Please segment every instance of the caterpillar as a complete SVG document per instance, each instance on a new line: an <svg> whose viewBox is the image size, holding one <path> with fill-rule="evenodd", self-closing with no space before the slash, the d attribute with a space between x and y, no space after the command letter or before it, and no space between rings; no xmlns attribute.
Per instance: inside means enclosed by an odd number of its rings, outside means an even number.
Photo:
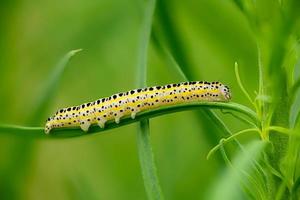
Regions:
<svg viewBox="0 0 300 200"><path fill-rule="evenodd" d="M133 120L137 113L143 111L159 107L161 106L178 104L186 102L195 102L199 101L206 102L206 101L213 102L228 102L231 98L230 88L219 82L193 81L191 82L186 82L170 84L162 86L158 86L136 89L125 92L115 94L111 96L95 100L95 101L86 103L76 106L59 109L53 116L47 119L45 127L45 133L49 134L52 129L67 127L76 127L80 126L83 131L87 132L90 126L96 124L103 128L104 128L106 121L113 120L117 123L119 123L121 118L125 116L130 116Z"/></svg>

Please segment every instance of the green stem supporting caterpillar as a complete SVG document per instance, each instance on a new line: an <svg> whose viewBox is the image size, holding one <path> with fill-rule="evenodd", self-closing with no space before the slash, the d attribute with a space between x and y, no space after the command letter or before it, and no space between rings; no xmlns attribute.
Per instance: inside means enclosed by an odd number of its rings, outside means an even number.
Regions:
<svg viewBox="0 0 300 200"><path fill-rule="evenodd" d="M45 133L49 134L52 129L66 127L76 127L80 126L83 131L88 131L90 125L97 124L102 128L104 128L106 122L112 120L119 124L121 118L129 115L134 119L137 113L140 112L167 105L173 105L188 102L229 102L231 95L228 87L219 82L194 81L192 82L185 82L145 88L141 89L137 89L121 93L115 94L109 97L99 99L95 101L72 107L64 108L57 111L55 115L47 119L47 122L45 126Z"/></svg>

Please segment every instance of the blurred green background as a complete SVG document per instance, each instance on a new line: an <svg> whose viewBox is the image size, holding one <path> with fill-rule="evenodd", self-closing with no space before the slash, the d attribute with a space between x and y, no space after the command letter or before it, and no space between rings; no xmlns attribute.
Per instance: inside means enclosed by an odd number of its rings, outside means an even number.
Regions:
<svg viewBox="0 0 300 200"><path fill-rule="evenodd" d="M143 4L137 0L126 1L122 0L69 1L65 0L39 1L35 0L11 1L1 1L0 12L0 107L0 123L43 126L45 119L59 108L79 104L116 93L136 88L136 75L139 35ZM128 126L110 130L89 136L66 139L32 140L6 134L0 134L0 198L15 199L146 199L136 145L136 123ZM253 94L257 87L257 60L255 40L248 23L233 1L208 0L164 1L177 34L180 39L195 80L220 81L230 86L233 94L233 101L249 105L237 85L234 73L234 61L238 62L240 66L241 76L248 90ZM206 160L207 153L223 135L219 133L205 121L205 116L200 120L193 110L158 117L150 120L151 138L160 181L166 199L203 199L220 176L225 168L225 163L217 153L211 160ZM29 122L36 100L42 92L44 83L56 64L68 51L81 48L84 50L73 57L64 72L57 91L43 117L33 123ZM149 50L148 73L148 86L184 81L169 64L151 39ZM228 116L220 115L232 130L240 130L245 125ZM161 27L157 25L158 33Z"/></svg>

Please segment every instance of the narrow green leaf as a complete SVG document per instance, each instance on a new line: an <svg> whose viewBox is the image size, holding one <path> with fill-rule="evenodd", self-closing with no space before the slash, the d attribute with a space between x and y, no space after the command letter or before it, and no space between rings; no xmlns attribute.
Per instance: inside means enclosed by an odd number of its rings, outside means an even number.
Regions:
<svg viewBox="0 0 300 200"><path fill-rule="evenodd" d="M162 107L151 110L141 112L136 115L135 119L133 119L129 116L122 118L119 124L117 124L113 121L108 121L104 129L103 129L96 125L92 125L86 135L79 127L72 128L68 128L54 129L49 135L43 134L43 127L27 127L11 125L3 125L5 124L0 125L0 133L4 134L12 131L19 130L16 134L26 136L26 134L23 134L22 130L28 130L30 133L30 129L38 129L38 132L31 133L37 137L41 137L48 138L55 137L62 138L80 136L89 135L93 133L97 133L105 131L111 129L120 127L137 122L144 120L171 113L183 111L187 110L202 109L204 108L209 109L222 109L234 111L241 113L248 117L255 123L259 123L257 116L252 110L245 106L236 103L230 102L226 103L222 102L196 102L192 103L189 103Z"/></svg>
<svg viewBox="0 0 300 200"><path fill-rule="evenodd" d="M235 138L245 133L252 132L259 132L259 130L255 128L250 128L252 129L245 129L238 132L234 134L227 138L224 138L220 140L220 143L210 150L207 156L207 159L209 159L212 155L213 154L218 150L220 149L220 147L227 143L231 141Z"/></svg>
<svg viewBox="0 0 300 200"><path fill-rule="evenodd" d="M283 127L277 126L269 126L271 127L267 127L267 130L271 131L275 131L279 133L283 133L282 134L290 136L292 132L291 130ZM296 134L295 136L297 136Z"/></svg>
<svg viewBox="0 0 300 200"><path fill-rule="evenodd" d="M300 123L300 113L299 111L296 117L295 124L295 125Z"/></svg>
<svg viewBox="0 0 300 200"><path fill-rule="evenodd" d="M44 128L42 127L29 127L17 125L9 124L1 124L0 127L0 134L6 134L18 136L26 138L30 137L31 138L43 138L45 134L44 132ZM27 147L30 148L32 144L32 142L30 142L22 140L22 144L25 145L24 143L27 142L26 144L28 144Z"/></svg>
<svg viewBox="0 0 300 200"><path fill-rule="evenodd" d="M235 73L238 84L240 88L246 97L251 103L252 104L254 105L254 103L250 96L244 87L241 81L239 73L238 64L239 63L235 62Z"/></svg>
<svg viewBox="0 0 300 200"><path fill-rule="evenodd" d="M245 123L246 124L253 126L251 127L256 127L258 128L256 124L241 116L229 111L225 111L221 110L222 113L225 114L229 114L239 120Z"/></svg>
<svg viewBox="0 0 300 200"><path fill-rule="evenodd" d="M173 16L172 9L170 9L171 5L169 1L165 0L161 0L157 2L157 10L156 14L157 20L158 23L155 23L153 28L155 35L157 35L160 43L166 44L168 45L166 45L170 51L170 54L173 55L176 61L181 68L187 78L190 79L193 75L192 65L188 56L189 55L185 48L184 44L185 44L183 39L180 35L178 30L177 29L176 24L177 23L172 20Z"/></svg>
<svg viewBox="0 0 300 200"><path fill-rule="evenodd" d="M183 80L187 81L196 80L200 77L195 77L193 72L192 67L188 59L187 52L184 47L184 44L181 40L179 33L176 29L176 25L172 20L172 15L169 10L169 5L167 5L166 1L163 0L158 2L158 7L157 18L159 23L154 26L154 32L153 36L154 40L159 48L173 64L174 69L182 76ZM226 136L233 134L230 130L216 113L208 109L204 109L201 111L196 113L198 118L207 129L212 130L212 128L218 132ZM218 139L217 134L206 135L208 142L214 144ZM235 142L240 146L241 146L238 141Z"/></svg>
<svg viewBox="0 0 300 200"><path fill-rule="evenodd" d="M145 188L149 199L163 199L163 195L159 184L159 180L157 175L157 171L152 150L150 137L149 120L142 120L140 123L137 136L138 146L140 162L142 170L142 174L144 179Z"/></svg>
<svg viewBox="0 0 300 200"><path fill-rule="evenodd" d="M298 177L294 184L292 190L292 195L294 200L299 199L300 195L299 193L300 183L300 177Z"/></svg>
<svg viewBox="0 0 300 200"><path fill-rule="evenodd" d="M293 130L288 133L290 135L289 140L287 151L285 156L280 164L280 171L282 175L282 178L281 178L291 193L295 192L293 188L294 188L296 183L297 183L299 163L299 159L300 139L300 124L293 129ZM292 196L295 194L291 194Z"/></svg>
<svg viewBox="0 0 300 200"><path fill-rule="evenodd" d="M0 131L4 131L2 132L7 131L42 131L45 129L42 127L28 127L24 126L14 125L1 124L0 127Z"/></svg>
<svg viewBox="0 0 300 200"><path fill-rule="evenodd" d="M282 180L283 180L284 177L280 174L280 172L273 168L268 161L265 161L264 163L266 166L269 172Z"/></svg>
<svg viewBox="0 0 300 200"><path fill-rule="evenodd" d="M158 51L158 53L164 57L168 64L169 67L170 65L171 70L175 70L176 72L182 80L187 81L189 80L186 75L183 71L170 51L166 46L162 44L162 42L157 34L159 34L155 31L154 30L151 36L152 36L153 42Z"/></svg>
<svg viewBox="0 0 300 200"><path fill-rule="evenodd" d="M223 146L224 139L221 139L219 145L220 143L220 149L222 156L224 160L227 165L227 166L232 167L232 164L230 160L227 155L224 145Z"/></svg>
<svg viewBox="0 0 300 200"><path fill-rule="evenodd" d="M30 125L41 121L41 117L45 114L50 103L52 101L60 81L63 73L68 63L73 56L77 53L81 51L81 49L76 49L78 50L72 50L67 53L58 63L53 69L53 70L49 76L47 77L41 92L38 97L38 98L34 104L35 105L34 107L33 114L29 121Z"/></svg>
<svg viewBox="0 0 300 200"><path fill-rule="evenodd" d="M221 199L223 200L242 199L246 199L243 189L247 188L241 188L241 184L244 187L251 188L250 186L253 180L254 179L250 180L249 176L253 171L253 159L257 160L261 155L266 145L265 142L258 141L254 141L245 147L245 151L240 152L237 156L232 163L234 167L227 168L227 170L221 179L218 179L215 186L214 186L209 194L209 199L213 200L217 200ZM258 196L265 196L262 193ZM255 195L253 191L252 195Z"/></svg>
<svg viewBox="0 0 300 200"><path fill-rule="evenodd" d="M10 162L7 168L7 172L4 176L0 178L5 182L6 179L10 179L15 180L14 184L6 183L7 191L21 191L20 185L23 179L24 181L24 176L31 167L33 151L36 146L33 140L28 140L28 137L34 137L42 135L42 127L30 127L10 126L0 125L0 131L6 133L18 135L23 135L27 137L19 138L15 139L14 148L14 153L7 156L10 157ZM38 95L38 99L34 102L34 106L32 114L29 118L28 123L32 125L45 120L41 118L45 113L54 95L64 70L71 57L81 50L74 50L69 52L68 52L54 68L50 75L51 76L44 76L46 77L44 85L42 88L42 92ZM15 193L22 196L21 192L19 193L17 192ZM18 170L22 167L22 171Z"/></svg>
<svg viewBox="0 0 300 200"><path fill-rule="evenodd" d="M265 94L264 75L264 70L262 60L261 50L258 38L256 38L257 53L259 77L259 91L255 99L255 103L257 103L256 110L259 117L262 121L265 121L266 115L265 109L266 109L265 103L268 102L270 102L270 97Z"/></svg>
<svg viewBox="0 0 300 200"><path fill-rule="evenodd" d="M293 101L296 95L298 90L300 87L300 79L298 79L294 84L291 89L290 92L290 97L291 101Z"/></svg>
<svg viewBox="0 0 300 200"><path fill-rule="evenodd" d="M263 188L264 184L264 183L260 176L261 172L257 169L261 169L261 167L259 163L254 159L252 159L253 163L252 162L253 170L253 174L252 176L246 172L244 171L241 172L244 174L254 187L252 188L247 187L247 185L244 185L245 187L246 192L251 195L254 191L262 197L264 196L264 193L265 189ZM226 153L224 145L223 146L224 139L221 139L220 142L220 148L221 154L226 163L228 167L232 168L234 171L234 167L233 165L229 159ZM245 151L243 147L242 146L242 150ZM262 173L264 172L262 171L261 171Z"/></svg>
<svg viewBox="0 0 300 200"><path fill-rule="evenodd" d="M217 115L208 110L201 110L197 112L195 112L195 113L198 120L204 125L204 129L208 129L215 134L209 134L204 135L209 143L213 146L219 139L216 133L214 132L219 132L224 136L231 135L231 132L227 126L221 120ZM169 66L170 70L174 70L183 81L189 81L188 77L186 75L187 71L185 67L183 72L183 68L179 65L174 57L164 44L163 45L159 38L156 31L153 31L152 37L154 44L158 50L158 54L161 55L162 58L166 60L167 66Z"/></svg>
<svg viewBox="0 0 300 200"><path fill-rule="evenodd" d="M258 61L259 77L259 95L262 96L264 95L264 71L262 61L261 49L259 45L259 43L257 40L256 44L257 42L257 53Z"/></svg>
<svg viewBox="0 0 300 200"><path fill-rule="evenodd" d="M155 164L154 156L152 150L150 138L149 119L144 119L140 121L137 134L137 141L139 157L144 184L148 199L152 200L153 199L158 200L163 199L163 196L160 185ZM140 45L138 59L139 57L137 72L138 70L137 77L138 87L145 87L147 84L147 60L148 48L150 39L152 23L153 16L155 8L156 0L147 0L144 12L143 21L140 39Z"/></svg>
<svg viewBox="0 0 300 200"><path fill-rule="evenodd" d="M277 192L276 190L276 195L275 200L279 200L286 199L282 197L285 195L286 191L286 184L285 182L281 182L279 186L278 187Z"/></svg>

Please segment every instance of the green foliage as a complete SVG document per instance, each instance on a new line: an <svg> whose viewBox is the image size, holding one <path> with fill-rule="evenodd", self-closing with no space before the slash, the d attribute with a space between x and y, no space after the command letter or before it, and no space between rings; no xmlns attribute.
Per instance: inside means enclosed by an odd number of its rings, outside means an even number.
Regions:
<svg viewBox="0 0 300 200"><path fill-rule="evenodd" d="M300 111L299 99L300 73L299 35L300 31L299 0L269 1L234 0L230 1L191 0L185 1L155 0L124 2L116 0L110 1L99 0L89 4L83 1L67 4L68 10L63 6L56 7L56 2L42 2L36 5L29 1L17 6L15 2L3 4L0 21L3 30L0 34L1 93L0 104L2 111L0 115L0 199L6 199L75 199L264 199L300 199ZM138 113L135 119L126 116L119 124L109 121L105 129L93 125L86 135L79 128L54 130L49 136L43 133L43 120L56 109L132 88L183 80L202 80L219 80L229 85L233 94L232 103L201 102L170 106ZM37 66L51 66L57 56L78 45L85 49L85 54L70 64L81 67L65 68L70 60L79 50L69 51L53 69ZM137 123L137 147L133 144L135 127L126 125ZM178 112L189 110L193 112Z"/></svg>
<svg viewBox="0 0 300 200"><path fill-rule="evenodd" d="M253 141L245 147L244 151L240 152L235 158L228 168L217 183L213 190L211 191L209 199L215 200L222 199L226 200L239 199L245 199L246 197L245 192L244 194L243 188L247 188L250 196L254 199L268 199L268 197L264 195L264 190L260 184L253 185L259 181L249 178L254 175L254 171L256 170L255 162L257 162L262 157L262 153L266 144L266 143L259 141Z"/></svg>
<svg viewBox="0 0 300 200"><path fill-rule="evenodd" d="M144 181L145 188L148 198L149 199L158 200L163 199L163 195L161 189L158 178L151 144L150 137L149 119L144 119L139 122L139 125L137 135L137 140L139 157L140 161L142 174ZM141 36L139 53L139 59L137 71L140 73L137 73L138 87L147 87L147 62L148 48L150 39L152 22L153 14L154 14L156 1L154 0L148 0L145 5L145 9L142 20L143 24L141 32Z"/></svg>
<svg viewBox="0 0 300 200"><path fill-rule="evenodd" d="M35 140L28 140L31 134L36 133L40 135L43 129L38 127L26 127L14 125L0 125L1 132L20 134L21 132L26 137L18 138L16 145L18 148L11 157L12 161L7 170L9 174L0 174L1 179L0 184L0 190L3 198L20 198L19 194L10 193L14 190L19 190L20 185L23 183L22 180L25 177L31 162L32 155L35 148ZM45 81L43 90L39 97L36 99L35 108L33 112L30 120L28 120L30 124L40 120L43 115L49 106L50 102L54 95L56 91L61 78L66 66L70 60L75 54L82 50L74 50L67 53L55 67L49 77ZM6 183L8 179L14 179L16 184ZM23 168L23 173L18 173L20 167ZM5 185L6 189L4 191L1 185ZM22 164L19 163L21 156L22 158Z"/></svg>
<svg viewBox="0 0 300 200"><path fill-rule="evenodd" d="M201 108L220 109L228 110L237 112L249 118L254 124L259 122L256 114L252 110L245 106L235 103L231 102L227 103L219 102L195 102L191 103L188 103L163 107L145 111L137 113L137 114L134 120L129 116L123 118L118 125L113 120L106 123L105 129L103 129L98 126L91 126L89 130L88 134L83 133L80 127L74 128L69 128L53 129L50 135L42 134L45 128L41 127L27 127L23 126L15 125L4 124L0 125L0 129L4 134L7 132L11 133L15 133L22 137L26 135L21 134L27 132L32 136L39 138L64 138L78 136L88 135L101 132L106 131L110 129L121 127L129 124L164 115L171 113L183 111L188 110L193 110ZM30 131L38 131L31 134L30 134Z"/></svg>
<svg viewBox="0 0 300 200"><path fill-rule="evenodd" d="M77 49L79 50L73 50L67 53L59 62L53 69L46 81L35 103L34 102L35 107L33 111L34 114L33 114L32 118L29 123L40 122L40 119L44 116L46 111L49 106L50 102L54 97L60 81L67 65L72 57L77 53L81 51L81 49Z"/></svg>

